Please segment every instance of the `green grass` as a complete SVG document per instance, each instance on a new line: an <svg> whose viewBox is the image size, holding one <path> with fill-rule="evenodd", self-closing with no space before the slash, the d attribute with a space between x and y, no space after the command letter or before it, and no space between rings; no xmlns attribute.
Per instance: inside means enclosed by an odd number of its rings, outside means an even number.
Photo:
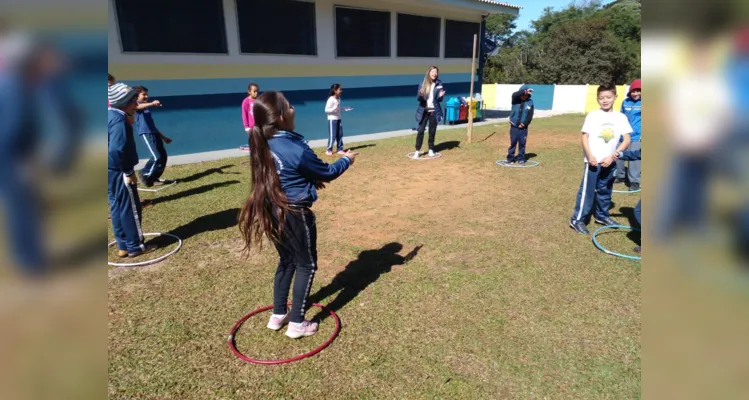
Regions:
<svg viewBox="0 0 749 400"><path fill-rule="evenodd" d="M174 232L184 238L183 249L163 263L138 269L111 268L109 272L109 398L242 399L248 398L403 399L427 398L506 399L616 399L640 397L640 264L605 255L594 247L589 237L575 234L568 225L582 171L579 131L584 117L577 115L534 120L527 147L541 166L528 169L502 169L493 163L506 154L507 125L476 127L473 145L465 143L465 128L439 132L437 142L459 142L459 146L445 151L441 160L418 162L404 157L413 148L413 136L368 143L353 168L322 191L314 210L317 214L319 267L311 293L326 288L319 302L335 304L343 325L340 335L329 348L309 359L282 366L249 365L235 358L226 345L228 333L235 321L253 309L272 303L272 283L278 254L270 247L245 259L235 217L249 192L249 171L242 158L168 168L165 178L182 179L199 174L198 178L141 198L157 202L144 210L144 228L150 232ZM264 328L268 312L246 322L235 339L241 352L256 358L289 357L319 346L333 329L333 320L324 318L319 335L295 341ZM614 218L627 225L623 212L635 206L640 195L614 194ZM612 233L601 240L613 250L630 254L635 243L624 233ZM403 257L420 245L417 256L402 266ZM400 243L398 254L382 249L389 243Z"/></svg>

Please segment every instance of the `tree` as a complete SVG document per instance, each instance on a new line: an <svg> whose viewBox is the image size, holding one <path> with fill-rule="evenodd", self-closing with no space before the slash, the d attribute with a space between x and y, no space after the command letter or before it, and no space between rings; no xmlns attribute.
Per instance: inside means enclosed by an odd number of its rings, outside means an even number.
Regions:
<svg viewBox="0 0 749 400"><path fill-rule="evenodd" d="M599 0L586 0L573 3L558 12L548 6L539 18L531 22L533 30L511 33L516 20L514 16L490 16L487 20L487 36L493 40L500 39L502 45L499 54L488 59L484 72L484 83L536 83L579 84L612 82L616 84L624 84L640 76L641 10L640 0L618 0L603 7Z"/></svg>
<svg viewBox="0 0 749 400"><path fill-rule="evenodd" d="M503 44L512 34L512 33L516 28L517 15L505 14L491 14L486 19L486 34L488 38L499 44Z"/></svg>

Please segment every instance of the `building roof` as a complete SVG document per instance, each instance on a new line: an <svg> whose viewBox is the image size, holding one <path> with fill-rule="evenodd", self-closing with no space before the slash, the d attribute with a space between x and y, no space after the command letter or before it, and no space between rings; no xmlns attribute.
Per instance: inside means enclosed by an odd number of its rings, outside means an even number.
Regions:
<svg viewBox="0 0 749 400"><path fill-rule="evenodd" d="M521 9L522 7L507 3L494 0L474 0L476 1L493 5L516 9Z"/></svg>

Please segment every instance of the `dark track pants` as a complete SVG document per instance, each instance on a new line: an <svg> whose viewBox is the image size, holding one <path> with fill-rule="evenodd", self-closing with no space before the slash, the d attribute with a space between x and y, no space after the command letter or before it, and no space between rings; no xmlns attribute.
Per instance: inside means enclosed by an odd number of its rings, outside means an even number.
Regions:
<svg viewBox="0 0 749 400"><path fill-rule="evenodd" d="M150 182L154 182L158 180L165 170L168 156L164 144L163 140L159 134L149 134L141 135L149 151L150 157L145 167L141 170L142 178Z"/></svg>
<svg viewBox="0 0 749 400"><path fill-rule="evenodd" d="M280 259L274 281L274 314L286 314L288 297L291 290L292 279L296 274L293 287L290 321L296 323L303 323L305 314L309 308L308 299L317 267L317 243L316 217L312 211L305 208L299 212L287 213L281 240L276 246Z"/></svg>
<svg viewBox="0 0 749 400"><path fill-rule="evenodd" d="M109 169L108 172L108 195L110 206L110 214L115 238L119 249L134 253L145 249L144 244L144 238L141 223L141 204L136 185L125 184L122 171Z"/></svg>
<svg viewBox="0 0 749 400"><path fill-rule="evenodd" d="M611 196L613 188L615 164L613 164L608 167L596 166L592 166L586 162L582 180L577 195L576 203L573 215L571 219L573 222L578 221L588 222L591 212L598 218L602 218L609 217L609 207L611 203Z"/></svg>

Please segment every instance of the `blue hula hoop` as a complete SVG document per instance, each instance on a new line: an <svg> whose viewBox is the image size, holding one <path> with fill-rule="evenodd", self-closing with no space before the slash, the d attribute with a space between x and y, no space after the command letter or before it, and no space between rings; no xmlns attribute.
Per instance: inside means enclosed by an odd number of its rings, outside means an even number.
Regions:
<svg viewBox="0 0 749 400"><path fill-rule="evenodd" d="M640 261L642 257L636 256L626 255L608 250L601 245L597 240L596 237L599 232L603 230L610 229L627 229L631 230L640 231L640 229L635 227L619 225L610 225L608 226L604 226L599 228L593 233L592 238L594 245L600 250L607 254L618 257L636 261Z"/></svg>

